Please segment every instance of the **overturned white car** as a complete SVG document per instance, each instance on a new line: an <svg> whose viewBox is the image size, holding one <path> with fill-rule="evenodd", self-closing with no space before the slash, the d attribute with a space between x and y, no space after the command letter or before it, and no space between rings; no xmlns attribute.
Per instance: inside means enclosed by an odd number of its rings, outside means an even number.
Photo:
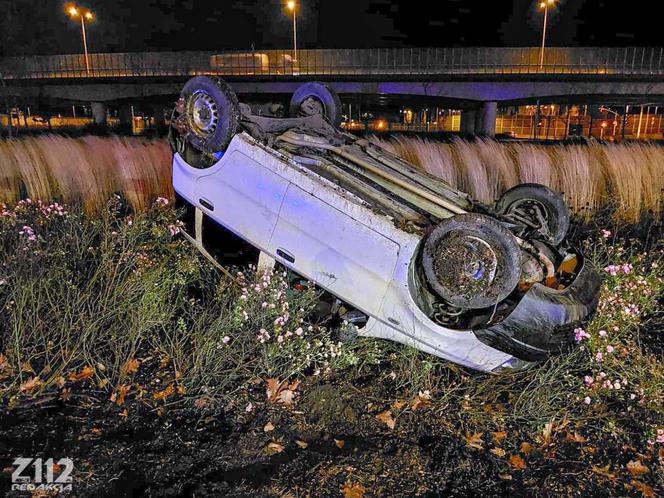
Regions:
<svg viewBox="0 0 664 498"><path fill-rule="evenodd" d="M355 331L361 335L394 340L472 368L484 371L521 367L555 354L572 342L574 328L593 311L597 303L599 277L565 239L570 219L561 196L540 185L521 185L505 193L494 206L483 205L372 143L339 130L340 108L338 97L321 83L305 83L292 97L289 118L261 115L239 102L225 82L199 75L186 83L171 122L171 143L174 149L173 183L184 218L188 238L211 259L218 261L226 254L238 255L247 248L232 248L228 232L325 290L344 306L330 306L331 314L343 310L336 319L346 333Z"/></svg>

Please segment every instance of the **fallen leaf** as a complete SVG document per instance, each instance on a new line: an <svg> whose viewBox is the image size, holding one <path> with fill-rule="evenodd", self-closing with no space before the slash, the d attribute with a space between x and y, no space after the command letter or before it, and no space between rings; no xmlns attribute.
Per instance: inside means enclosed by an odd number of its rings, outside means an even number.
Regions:
<svg viewBox="0 0 664 498"><path fill-rule="evenodd" d="M284 447L280 444L276 442L272 442L267 445L266 449L266 453L270 455L280 453L284 451Z"/></svg>
<svg viewBox="0 0 664 498"><path fill-rule="evenodd" d="M62 376L58 376L55 382L55 383L59 388L63 388L66 382L65 378Z"/></svg>
<svg viewBox="0 0 664 498"><path fill-rule="evenodd" d="M301 449L305 449L308 447L308 443L305 442L300 440L296 440L295 442L299 448L300 447Z"/></svg>
<svg viewBox="0 0 664 498"><path fill-rule="evenodd" d="M612 473L609 470L609 465L607 464L606 466L602 467L594 466L593 464L592 469L591 469L593 473L606 477L612 480L615 480L616 476Z"/></svg>
<svg viewBox="0 0 664 498"><path fill-rule="evenodd" d="M0 354L0 373L10 369L10 366L7 359L4 355Z"/></svg>
<svg viewBox="0 0 664 498"><path fill-rule="evenodd" d="M67 388L64 388L60 395L60 400L64 401L65 402L69 400L71 396L71 389Z"/></svg>
<svg viewBox="0 0 664 498"><path fill-rule="evenodd" d="M31 373L35 374L35 372L29 361L24 361L26 362L21 363L20 367L22 372Z"/></svg>
<svg viewBox="0 0 664 498"><path fill-rule="evenodd" d="M401 410L405 405L406 407L407 402L403 400L397 400L392 404L392 408L396 410Z"/></svg>
<svg viewBox="0 0 664 498"><path fill-rule="evenodd" d="M416 399L412 402L411 409L414 411L426 408L431 405L431 394L427 391L422 392L420 391Z"/></svg>
<svg viewBox="0 0 664 498"><path fill-rule="evenodd" d="M68 380L72 382L80 382L91 378L94 374L94 369L89 366L85 366L81 371L77 373L75 372L71 372L68 377Z"/></svg>
<svg viewBox="0 0 664 498"><path fill-rule="evenodd" d="M492 449L491 448L490 452L501 458L505 456L506 452L504 449L497 447Z"/></svg>
<svg viewBox="0 0 664 498"><path fill-rule="evenodd" d="M198 398L194 401L194 405L197 409L201 410L205 408L208 404L209 402L207 398L203 397L199 398Z"/></svg>
<svg viewBox="0 0 664 498"><path fill-rule="evenodd" d="M186 394L186 390L185 386L181 385L178 385L176 389L176 390L179 395L184 395Z"/></svg>
<svg viewBox="0 0 664 498"><path fill-rule="evenodd" d="M513 477L509 474L499 474L500 479L505 480L513 480Z"/></svg>
<svg viewBox="0 0 664 498"><path fill-rule="evenodd" d="M506 438L507 434L505 431L502 431L498 432L492 432L492 439L497 443L499 443Z"/></svg>
<svg viewBox="0 0 664 498"><path fill-rule="evenodd" d="M155 393L154 392L153 399L157 401L162 400L164 400L175 393L175 389L172 383L163 390Z"/></svg>
<svg viewBox="0 0 664 498"><path fill-rule="evenodd" d="M119 413L119 416L124 417L126 418L128 415L128 411L129 410L125 409L123 411Z"/></svg>
<svg viewBox="0 0 664 498"><path fill-rule="evenodd" d="M551 436L553 432L553 422L549 422L545 424L545 425L542 432L543 438L543 445L546 445L550 444L551 440Z"/></svg>
<svg viewBox="0 0 664 498"><path fill-rule="evenodd" d="M274 378L268 378L266 381L267 386L266 389L266 396L268 400L272 402L276 401L276 398L283 385L283 383Z"/></svg>
<svg viewBox="0 0 664 498"><path fill-rule="evenodd" d="M515 469L520 470L526 468L526 464L524 460L518 455L513 455L509 458L508 462L511 467Z"/></svg>
<svg viewBox="0 0 664 498"><path fill-rule="evenodd" d="M122 406L124 403L126 395L130 390L130 385L122 384L111 394L110 401L115 402L118 406Z"/></svg>
<svg viewBox="0 0 664 498"><path fill-rule="evenodd" d="M270 432L274 430L275 429L274 425L270 422L269 422L263 427L264 432Z"/></svg>
<svg viewBox="0 0 664 498"><path fill-rule="evenodd" d="M572 442L580 443L584 443L588 440L582 436L577 432L571 433L568 432L566 435L566 440Z"/></svg>
<svg viewBox="0 0 664 498"><path fill-rule="evenodd" d="M266 380L267 387L266 388L266 395L269 402L287 405L291 405L295 398L295 391L300 383L299 379L287 385L285 381L280 381L274 378L270 378Z"/></svg>
<svg viewBox="0 0 664 498"><path fill-rule="evenodd" d="M522 442L520 446L520 451L526 455L527 455L532 451L533 447L530 443L526 442Z"/></svg>
<svg viewBox="0 0 664 498"><path fill-rule="evenodd" d="M345 443L345 441L343 440L334 439L335 445L340 449L342 449L344 447Z"/></svg>
<svg viewBox="0 0 664 498"><path fill-rule="evenodd" d="M138 371L140 364L138 360L133 358L128 360L121 366L120 373L122 375L126 375L134 373Z"/></svg>
<svg viewBox="0 0 664 498"><path fill-rule="evenodd" d="M389 429L394 429L396 424L396 423L392 415L390 410L386 410L386 411L380 413L380 414L376 415L376 419L380 422L388 426Z"/></svg>
<svg viewBox="0 0 664 498"><path fill-rule="evenodd" d="M649 471L648 467L643 465L639 459L635 461L631 461L627 463L627 468L630 473L634 476L636 476L648 473Z"/></svg>
<svg viewBox="0 0 664 498"><path fill-rule="evenodd" d="M634 480L630 480L630 484L636 488L641 492L644 497L649 498L656 498L656 495L653 489L648 485L640 481Z"/></svg>
<svg viewBox="0 0 664 498"><path fill-rule="evenodd" d="M341 491L344 497L345 498L363 498L366 492L366 488L362 484L346 482L342 487Z"/></svg>
<svg viewBox="0 0 664 498"><path fill-rule="evenodd" d="M287 405L291 405L294 401L295 395L294 391L287 389L283 389L276 397L276 403Z"/></svg>
<svg viewBox="0 0 664 498"><path fill-rule="evenodd" d="M480 449L480 450L484 448L482 439L483 433L481 432L472 434L466 433L465 438L467 445L473 448Z"/></svg>
<svg viewBox="0 0 664 498"><path fill-rule="evenodd" d="M20 385L19 390L22 392L30 393L38 389L42 384L42 382L39 377L32 377Z"/></svg>

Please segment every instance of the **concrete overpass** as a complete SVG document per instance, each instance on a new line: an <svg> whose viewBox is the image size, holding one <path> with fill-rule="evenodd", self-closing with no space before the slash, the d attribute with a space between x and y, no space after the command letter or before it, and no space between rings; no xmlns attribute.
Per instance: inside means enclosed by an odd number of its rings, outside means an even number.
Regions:
<svg viewBox="0 0 664 498"><path fill-rule="evenodd" d="M172 52L91 54L88 67L82 54L0 58L0 96L26 100L56 99L75 102L91 102L98 122L105 118L105 103L177 95L186 79L198 74L218 75L230 82L239 94L289 94L304 80L327 80L340 94L381 95L408 95L451 100L465 110L462 117L462 132L493 134L497 105L517 104L537 100L632 101L664 101L664 48L633 48L548 48L540 65L540 48L449 48L330 50L298 50L298 61L289 50L211 53L207 52Z"/></svg>

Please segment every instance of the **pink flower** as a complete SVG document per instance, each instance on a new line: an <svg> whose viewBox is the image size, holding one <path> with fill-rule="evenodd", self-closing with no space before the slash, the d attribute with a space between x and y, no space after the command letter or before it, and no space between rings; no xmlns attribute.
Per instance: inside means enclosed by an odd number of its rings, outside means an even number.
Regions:
<svg viewBox="0 0 664 498"><path fill-rule="evenodd" d="M603 360L603 354L602 352L598 352L596 355L596 361L598 362L602 362Z"/></svg>
<svg viewBox="0 0 664 498"><path fill-rule="evenodd" d="M222 340L222 341L224 344L228 344L230 341L230 337L228 336L224 336Z"/></svg>
<svg viewBox="0 0 664 498"><path fill-rule="evenodd" d="M602 235L605 239L611 236L611 231L603 229L602 228L601 233Z"/></svg>
<svg viewBox="0 0 664 498"><path fill-rule="evenodd" d="M588 405L591 403L591 398L587 396L587 397L584 398L584 403Z"/></svg>
<svg viewBox="0 0 664 498"><path fill-rule="evenodd" d="M586 331L581 328L577 328L574 330L575 340L578 343L582 341L582 340L586 338L590 338L590 336Z"/></svg>
<svg viewBox="0 0 664 498"><path fill-rule="evenodd" d="M657 435L656 442L659 443L664 443L664 429L657 429Z"/></svg>
<svg viewBox="0 0 664 498"><path fill-rule="evenodd" d="M603 338L607 336L607 334L606 330L600 330L599 332L599 336Z"/></svg>
<svg viewBox="0 0 664 498"><path fill-rule="evenodd" d="M587 386L589 386L593 384L594 380L592 376L585 375L587 376L584 377L584 381Z"/></svg>
<svg viewBox="0 0 664 498"><path fill-rule="evenodd" d="M612 353L614 351L614 347L612 345L608 345L606 348L607 353Z"/></svg>

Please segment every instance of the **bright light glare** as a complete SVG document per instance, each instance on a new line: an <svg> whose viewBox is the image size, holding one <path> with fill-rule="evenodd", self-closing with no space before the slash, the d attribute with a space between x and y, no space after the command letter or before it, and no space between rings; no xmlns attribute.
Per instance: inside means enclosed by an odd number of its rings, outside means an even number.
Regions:
<svg viewBox="0 0 664 498"><path fill-rule="evenodd" d="M78 11L77 8L72 6L68 9L68 13L72 16L76 16L78 15Z"/></svg>
<svg viewBox="0 0 664 498"><path fill-rule="evenodd" d="M88 12L85 13L85 18L88 20L92 20L94 16L93 15L92 13L88 11Z"/></svg>
<svg viewBox="0 0 664 498"><path fill-rule="evenodd" d="M295 1L291 0L287 2L287 5L288 9L293 10L295 9L296 5Z"/></svg>

